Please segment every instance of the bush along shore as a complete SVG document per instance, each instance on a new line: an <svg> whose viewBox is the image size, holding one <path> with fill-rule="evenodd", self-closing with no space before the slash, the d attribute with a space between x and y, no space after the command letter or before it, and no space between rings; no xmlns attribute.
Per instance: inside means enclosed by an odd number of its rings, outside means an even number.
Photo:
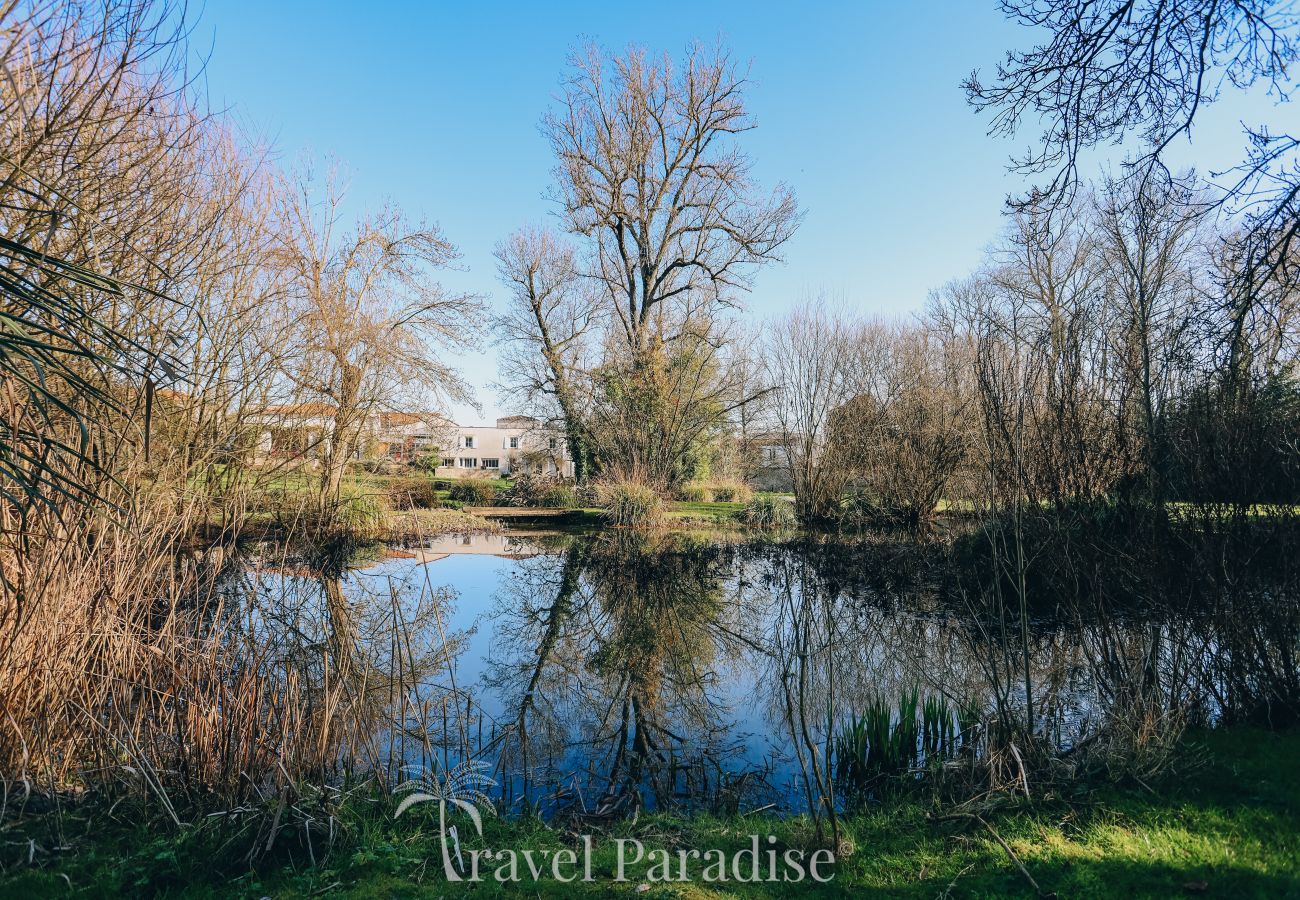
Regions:
<svg viewBox="0 0 1300 900"><path fill-rule="evenodd" d="M7 896L440 897L473 890L475 895L700 897L889 896L1283 897L1300 895L1300 772L1300 733L1237 728L1185 734L1175 763L1155 773L1063 780L1029 791L952 804L924 788L899 784L843 816L839 850L834 856L807 817L751 813L650 814L613 821L548 821L520 812L483 813L481 838L467 814L452 812L462 862L471 850L493 849L495 857L478 856L477 883L448 883L437 803L419 803L394 816L403 794L380 794L365 782L326 792L303 788L249 807L180 823L139 813L128 801L107 809L95 797L67 797L47 802L10 796L0 892ZM817 850L823 850L815 878L808 868ZM457 877L472 878L467 865L454 868Z"/></svg>

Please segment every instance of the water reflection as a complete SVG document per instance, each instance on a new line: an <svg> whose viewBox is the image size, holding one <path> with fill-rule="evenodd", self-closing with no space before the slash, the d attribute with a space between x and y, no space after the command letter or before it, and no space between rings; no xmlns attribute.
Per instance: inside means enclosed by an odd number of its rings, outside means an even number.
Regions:
<svg viewBox="0 0 1300 900"><path fill-rule="evenodd" d="M916 689L978 712L983 729L1010 734L1025 721L1060 748L1086 741L1110 718L1170 710L1210 719L1235 712L1260 691L1286 692L1296 679L1300 615L1271 595L1268 617L1245 615L1245 599L1193 615L1149 608L1141 615L1040 615L1023 641L1006 615L960 589L928 548L882 542L724 543L681 536L619 533L593 536L495 535L465 543L452 539L329 577L277 566L252 565L228 586L250 646L274 646L289 690L315 709L346 710L348 715L303 716L299 743L313 742L322 758L349 759L382 773L407 765L443 769L468 756L492 763L506 804L595 819L630 814L643 807L688 806L731 811L764 805L823 810L843 800L831 779L834 734L847 718L878 700Z"/></svg>

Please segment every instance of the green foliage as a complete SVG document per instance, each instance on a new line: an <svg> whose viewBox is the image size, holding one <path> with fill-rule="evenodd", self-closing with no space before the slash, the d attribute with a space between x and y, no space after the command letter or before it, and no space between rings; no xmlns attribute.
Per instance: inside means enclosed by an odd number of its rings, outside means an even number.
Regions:
<svg viewBox="0 0 1300 900"><path fill-rule="evenodd" d="M841 727L835 737L835 780L841 791L853 802L860 802L887 778L903 775L923 764L939 761L957 752L960 723L951 703L943 696L927 696L922 703L919 690L914 688L904 692L895 705L878 696L867 704L859 714L851 716Z"/></svg>
<svg viewBox="0 0 1300 900"><path fill-rule="evenodd" d="M498 495L497 487L487 479L475 478L468 478L452 482L449 492L449 498L467 505L490 505L495 502Z"/></svg>
<svg viewBox="0 0 1300 900"><path fill-rule="evenodd" d="M663 501L656 490L642 481L629 479L603 482L598 488L598 495L606 520L614 525L633 527L649 527L660 523L663 513Z"/></svg>
<svg viewBox="0 0 1300 900"><path fill-rule="evenodd" d="M537 505L543 508L568 509L580 508L581 504L575 490L570 486L557 484L544 491L540 496Z"/></svg>
<svg viewBox="0 0 1300 900"><path fill-rule="evenodd" d="M369 474L383 474L388 471L390 465L390 461L382 458L367 458L356 461L352 466L354 471Z"/></svg>
<svg viewBox="0 0 1300 900"><path fill-rule="evenodd" d="M675 341L645 349L601 368L598 377L596 428L591 436L605 471L640 473L657 484L675 484L710 477L711 441L727 413L714 388L720 376L715 346L690 330Z"/></svg>
<svg viewBox="0 0 1300 900"><path fill-rule="evenodd" d="M578 495L574 487L556 478L531 474L526 474L518 477L502 492L499 498L504 505L545 508L569 509L581 507Z"/></svg>
<svg viewBox="0 0 1300 900"><path fill-rule="evenodd" d="M955 744L959 723L947 698L941 695L932 695L925 698L922 714L922 748L927 758L939 757L951 750Z"/></svg>
<svg viewBox="0 0 1300 900"><path fill-rule="evenodd" d="M155 358L154 368L165 374L179 368L175 360L155 353L93 314L90 303L103 296L123 298L127 289L165 299L146 289L97 274L77 264L7 238L0 238L0 300L0 376L12 394L0 412L0 429L6 436L0 444L0 497L12 503L21 517L36 503L57 510L62 503L97 499L94 483L103 472L98 458L91 453L92 428L128 410L109 382L124 375L145 384L144 423L148 429L153 397L153 374L130 361L139 358Z"/></svg>
<svg viewBox="0 0 1300 900"><path fill-rule="evenodd" d="M410 463L410 467L414 470L432 475L441 464L441 455L432 453L425 453L414 458Z"/></svg>
<svg viewBox="0 0 1300 900"><path fill-rule="evenodd" d="M792 503L769 494L760 494L753 498L744 509L737 513L737 518L743 523L752 527L763 528L790 528L796 526L797 520Z"/></svg>

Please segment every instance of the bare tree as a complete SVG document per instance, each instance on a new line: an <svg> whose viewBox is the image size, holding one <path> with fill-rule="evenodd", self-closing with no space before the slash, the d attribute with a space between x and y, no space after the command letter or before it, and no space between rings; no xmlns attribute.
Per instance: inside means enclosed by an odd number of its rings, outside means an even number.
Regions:
<svg viewBox="0 0 1300 900"><path fill-rule="evenodd" d="M974 405L973 360L967 341L930 323L904 325L869 323L859 330L853 351L859 362L851 382L855 394L832 412L828 429L834 462L853 474L862 512L886 524L904 525L919 534L928 530L941 500L952 489L972 443L971 412Z"/></svg>
<svg viewBox="0 0 1300 900"><path fill-rule="evenodd" d="M861 327L844 313L833 308L824 296L804 298L795 310L769 328L766 351L767 379L774 387L771 415L782 437L784 451L790 470L798 515L807 520L828 516L838 508L847 474L843 467L828 463L826 452L832 413L854 396L855 336Z"/></svg>
<svg viewBox="0 0 1300 900"><path fill-rule="evenodd" d="M974 108L994 111L990 133L1014 136L1027 118L1045 125L1040 148L1014 163L1017 171L1052 174L1051 182L1024 200L1031 204L1069 199L1081 181L1079 162L1085 150L1137 135L1144 150L1129 166L1139 181L1164 171L1163 155L1179 136L1191 137L1200 110L1220 97L1225 83L1240 91L1262 81L1283 102L1297 84L1292 66L1300 53L1300 18L1290 4L1271 0L1189 0L1172 4L1155 0L1109 0L1081 5L1073 0L1003 0L1000 7L1011 20L1048 34L1030 50L1009 52L989 84L973 73L964 84ZM1247 127L1244 159L1222 184L1221 200L1247 215L1235 290L1245 305L1263 282L1279 273L1292 284L1300 275L1293 250L1300 233L1300 135L1255 124Z"/></svg>
<svg viewBox="0 0 1300 900"><path fill-rule="evenodd" d="M1164 498L1157 471L1160 422L1173 398L1192 389L1198 369L1197 343L1202 339L1200 319L1206 310L1201 270L1206 261L1199 205L1190 187L1176 180L1151 178L1140 182L1129 179L1105 181L1098 197L1098 261L1112 308L1110 314L1114 356L1118 362L1116 409L1120 452L1133 457L1124 467L1141 473L1149 499L1158 503Z"/></svg>
<svg viewBox="0 0 1300 900"><path fill-rule="evenodd" d="M588 425L590 382L584 357L590 350L588 339L601 322L602 298L582 282L572 250L548 230L523 229L511 235L495 249L500 279L511 288L510 306L497 325L503 347L501 370L507 389L532 402L544 397L554 402L564 427L568 453L573 463L575 481L585 482L593 462Z"/></svg>
<svg viewBox="0 0 1300 900"><path fill-rule="evenodd" d="M389 208L359 221L354 234L338 234L341 197L331 176L319 200L310 175L285 190L282 212L282 263L291 275L298 322L296 354L287 374L302 398L323 401L332 407L332 429L324 445L319 497L322 504L336 498L347 461L352 457L369 413L410 394L433 401L471 401L471 389L439 354L440 349L469 347L481 322L481 302L471 296L445 293L429 271L449 264L457 254L435 225L409 224L399 211Z"/></svg>
<svg viewBox="0 0 1300 900"><path fill-rule="evenodd" d="M781 186L770 197L759 196L750 178L751 161L735 146L735 137L755 127L743 104L746 79L722 49L707 51L698 45L690 48L681 66L636 47L616 58L591 45L573 55L560 106L543 123L558 159L556 175L567 227L587 240L591 258L590 275L602 285L625 342L635 356L650 351L654 337L672 339L665 325L683 324L699 306L729 298L731 290L746 289L754 266L774 260L800 222L793 193Z"/></svg>
<svg viewBox="0 0 1300 900"><path fill-rule="evenodd" d="M682 477L701 436L720 427L739 401L725 356L732 329L723 314L750 285L756 268L776 259L800 220L793 195L783 185L767 196L751 181L751 162L738 147L738 137L755 126L743 103L747 79L722 49L707 50L697 45L679 63L634 47L617 57L590 45L575 53L557 108L543 122L557 158L556 183L566 228L582 239L581 271L596 287L607 319L600 368L594 381L604 451L611 449L610 466L664 486Z"/></svg>

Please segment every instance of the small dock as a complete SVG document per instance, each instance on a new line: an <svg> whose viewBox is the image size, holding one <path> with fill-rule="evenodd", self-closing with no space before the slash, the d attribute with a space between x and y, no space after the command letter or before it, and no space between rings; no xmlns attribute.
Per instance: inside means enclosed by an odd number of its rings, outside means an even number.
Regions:
<svg viewBox="0 0 1300 900"><path fill-rule="evenodd" d="M486 518L508 519L512 518L529 519L560 518L567 517L579 512L581 510L531 507L475 506L464 506L463 512Z"/></svg>

